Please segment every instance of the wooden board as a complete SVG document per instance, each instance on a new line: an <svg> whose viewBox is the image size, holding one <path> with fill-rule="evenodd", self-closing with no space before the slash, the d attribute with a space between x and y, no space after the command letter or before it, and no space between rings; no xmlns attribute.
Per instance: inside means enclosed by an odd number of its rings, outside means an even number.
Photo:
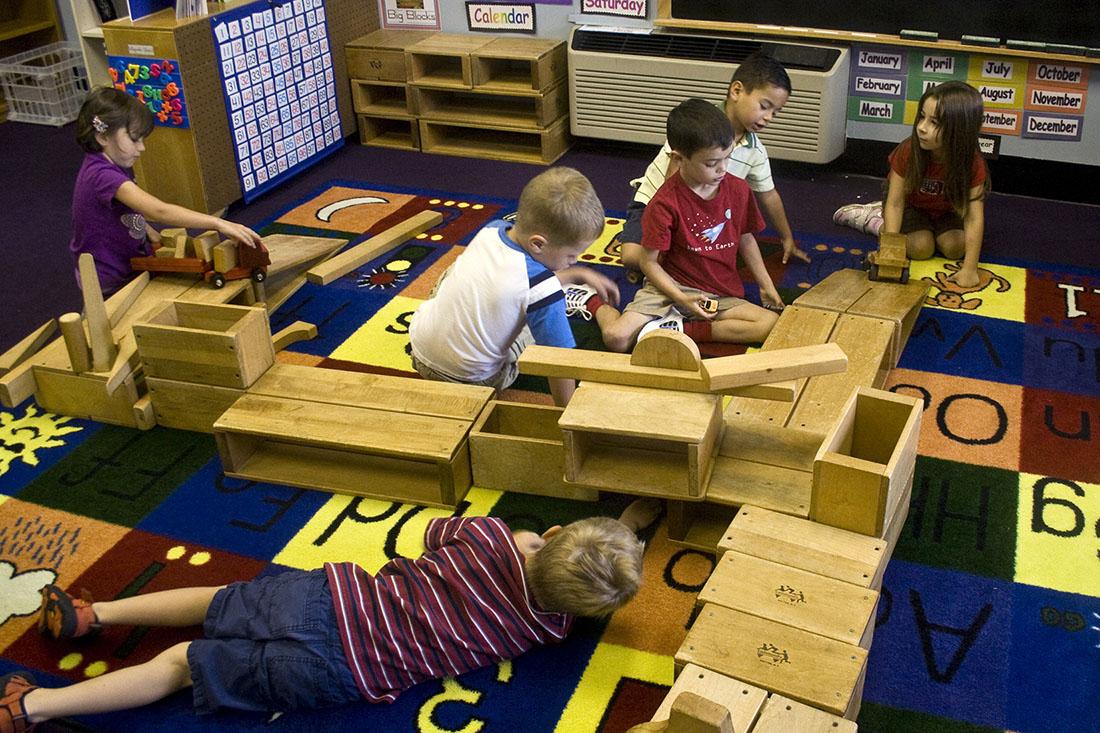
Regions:
<svg viewBox="0 0 1100 733"><path fill-rule="evenodd" d="M720 404L719 398L711 395L629 387L611 384L582 383L577 388L559 422L562 429L663 440L679 443L701 444L713 427L714 415Z"/></svg>
<svg viewBox="0 0 1100 733"><path fill-rule="evenodd" d="M890 351L887 356L888 365L892 368L896 366L931 286L928 282L917 280L904 284L885 282L873 282L868 290L847 310L849 314L889 320L895 324L894 332Z"/></svg>
<svg viewBox="0 0 1100 733"><path fill-rule="evenodd" d="M811 472L737 459L719 455L715 459L705 498L709 502L734 506L750 505L763 507L782 513L805 518L809 516L813 476Z"/></svg>
<svg viewBox="0 0 1100 733"><path fill-rule="evenodd" d="M268 280L283 272L297 268L320 257L332 254L347 244L347 239L284 234L271 234L263 237L263 244L268 250L271 261L267 269Z"/></svg>
<svg viewBox="0 0 1100 733"><path fill-rule="evenodd" d="M709 359L702 363L709 391L722 392L731 388L766 382L801 379L819 375L835 374L846 370L848 359L843 350L833 342L772 349L723 358Z"/></svg>
<svg viewBox="0 0 1100 733"><path fill-rule="evenodd" d="M727 410L725 416L726 428L718 451L720 456L803 471L812 471L815 457L825 438L825 434L788 427L784 428L761 422L731 418Z"/></svg>
<svg viewBox="0 0 1100 733"><path fill-rule="evenodd" d="M49 338L57 331L58 325L56 320L50 319L0 356L0 374L4 374L25 361L42 347Z"/></svg>
<svg viewBox="0 0 1100 733"><path fill-rule="evenodd" d="M782 624L711 604L705 604L675 656L677 667L692 663L789 697L838 715L845 714L853 698L866 662L867 652L860 647L830 639Z"/></svg>
<svg viewBox="0 0 1100 733"><path fill-rule="evenodd" d="M319 285L326 285L381 255L412 237L442 223L442 213L430 210L425 210L391 227L348 250L306 271L306 277L309 282Z"/></svg>
<svg viewBox="0 0 1100 733"><path fill-rule="evenodd" d="M885 543L881 540L754 506L743 506L718 544L718 552L737 551L867 588L875 587L875 578L881 576L889 557Z"/></svg>
<svg viewBox="0 0 1100 733"><path fill-rule="evenodd" d="M870 288L872 283L868 279L865 271L852 269L843 269L832 273L820 282L794 300L794 305L801 307L811 307L841 313L847 312Z"/></svg>
<svg viewBox="0 0 1100 733"><path fill-rule="evenodd" d="M669 719L674 701L682 692L692 692L704 698L721 704L729 711L734 730L738 732L748 731L759 713L767 697L767 691L694 664L687 664L677 677L673 685L652 718L653 722Z"/></svg>
<svg viewBox="0 0 1100 733"><path fill-rule="evenodd" d="M855 721L842 718L822 711L781 695L772 694L765 702L759 718L751 733L857 733L858 727Z"/></svg>
<svg viewBox="0 0 1100 733"><path fill-rule="evenodd" d="M820 575L734 551L724 553L698 597L698 603L712 603L737 610L850 644L859 645L868 635L869 625L873 624L879 592Z"/></svg>

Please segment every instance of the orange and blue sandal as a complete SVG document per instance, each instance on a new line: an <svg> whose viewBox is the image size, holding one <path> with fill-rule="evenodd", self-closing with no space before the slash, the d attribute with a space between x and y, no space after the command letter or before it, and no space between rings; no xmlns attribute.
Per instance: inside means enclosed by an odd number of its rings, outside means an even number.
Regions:
<svg viewBox="0 0 1100 733"><path fill-rule="evenodd" d="M38 688L32 675L24 672L15 672L0 677L0 733L22 733L33 730L35 726L27 720L27 715L23 700L29 692Z"/></svg>
<svg viewBox="0 0 1100 733"><path fill-rule="evenodd" d="M41 634L51 639L69 639L78 638L99 630L99 625L93 610L91 598L76 598L54 585L50 584L41 589L42 601L38 618L38 628Z"/></svg>

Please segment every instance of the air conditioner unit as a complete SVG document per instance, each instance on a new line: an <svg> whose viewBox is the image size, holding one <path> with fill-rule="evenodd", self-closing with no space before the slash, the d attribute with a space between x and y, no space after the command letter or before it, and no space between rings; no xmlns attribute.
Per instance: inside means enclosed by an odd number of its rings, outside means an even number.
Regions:
<svg viewBox="0 0 1100 733"><path fill-rule="evenodd" d="M667 113L685 98L698 97L718 101L725 97L731 77L739 62L755 50L764 50L785 66L791 79L792 93L787 104L760 136L773 158L820 163L832 161L844 151L849 63L848 48L669 32L637 32L577 26L571 33L568 55L572 134L622 141L660 144L664 139Z"/></svg>

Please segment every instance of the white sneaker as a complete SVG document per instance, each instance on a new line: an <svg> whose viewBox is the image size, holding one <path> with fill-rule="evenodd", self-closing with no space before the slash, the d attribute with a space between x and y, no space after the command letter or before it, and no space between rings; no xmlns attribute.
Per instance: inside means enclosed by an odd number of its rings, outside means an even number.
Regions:
<svg viewBox="0 0 1100 733"><path fill-rule="evenodd" d="M579 316L586 320L592 320L592 313L587 310L586 304L591 298L597 294L596 290L590 286L585 284L569 284L564 289L566 312L567 317Z"/></svg>
<svg viewBox="0 0 1100 733"><path fill-rule="evenodd" d="M882 226L882 201L875 201L864 204L852 204L841 207L833 214L833 222L839 225L847 226L864 233L877 235Z"/></svg>
<svg viewBox="0 0 1100 733"><path fill-rule="evenodd" d="M653 319L642 327L638 334L639 339L646 334L657 329L662 329L683 332L684 330L683 323L685 319L677 313L673 313L665 317Z"/></svg>

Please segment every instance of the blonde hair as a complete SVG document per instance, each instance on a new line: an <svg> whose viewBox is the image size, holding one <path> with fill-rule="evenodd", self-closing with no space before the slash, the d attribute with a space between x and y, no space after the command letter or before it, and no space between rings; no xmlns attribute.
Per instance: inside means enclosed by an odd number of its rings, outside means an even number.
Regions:
<svg viewBox="0 0 1100 733"><path fill-rule="evenodd" d="M569 167L553 167L532 178L520 193L515 223L518 228L527 234L540 234L553 244L561 246L571 246L583 240L586 244L596 239L602 231L605 223L603 206L590 182L583 174Z"/></svg>
<svg viewBox="0 0 1100 733"><path fill-rule="evenodd" d="M545 611L596 617L607 616L630 600L640 587L644 545L629 528L620 521L606 517L594 517L571 523L547 540L546 544L525 562L529 585L537 603Z"/></svg>

